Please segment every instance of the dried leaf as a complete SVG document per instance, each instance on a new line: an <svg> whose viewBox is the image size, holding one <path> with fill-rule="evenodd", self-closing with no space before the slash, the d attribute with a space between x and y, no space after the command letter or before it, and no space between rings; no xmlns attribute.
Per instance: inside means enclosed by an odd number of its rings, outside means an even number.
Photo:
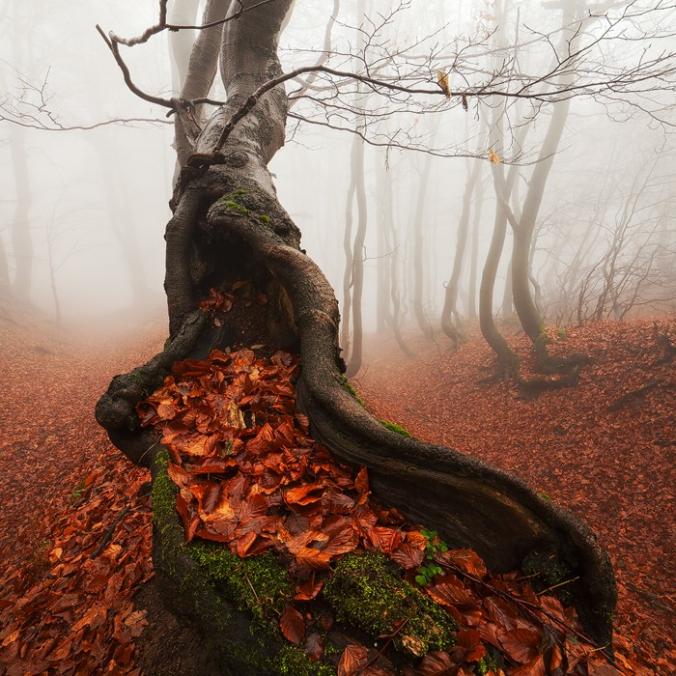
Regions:
<svg viewBox="0 0 676 676"><path fill-rule="evenodd" d="M290 642L298 645L303 641L305 634L305 621L302 614L291 605L287 605L280 619L280 628L283 635Z"/></svg>
<svg viewBox="0 0 676 676"><path fill-rule="evenodd" d="M344 650L339 661L337 669L337 676L355 676L368 664L368 649L364 646L356 644L349 644Z"/></svg>
<svg viewBox="0 0 676 676"><path fill-rule="evenodd" d="M449 77L447 73L437 69L436 74L437 82L448 100L451 96L451 92L449 84Z"/></svg>

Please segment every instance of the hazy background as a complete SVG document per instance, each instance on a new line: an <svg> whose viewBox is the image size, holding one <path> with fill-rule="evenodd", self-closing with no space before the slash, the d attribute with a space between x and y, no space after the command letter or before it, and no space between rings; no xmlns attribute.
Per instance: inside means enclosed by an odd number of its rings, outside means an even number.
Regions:
<svg viewBox="0 0 676 676"><path fill-rule="evenodd" d="M5 100L23 96L35 103L22 80L39 87L46 80L48 107L63 125L86 125L117 117L156 118L157 124L114 125L89 131L47 131L20 128L0 121L0 232L11 270L14 264L10 228L17 203L11 140L24 148L29 180L28 215L35 256L32 277L32 302L47 313L55 313L49 257L64 320L105 317L122 310L160 308L163 302L164 228L170 214L168 207L174 163L171 124L163 124L165 111L139 100L126 88L113 58L93 26L97 23L122 35L137 34L156 20L157 4L154 0L79 0L4 0L0 8L0 89ZM542 229L533 268L542 284L555 274L554 261L570 256L601 195L611 203L608 219L622 208L623 197L654 163L651 179L645 187L637 209L644 225L668 214L669 224L660 235L674 260L674 145L668 129L644 116L625 117L590 100L575 100L541 210ZM352 135L304 124L272 163L280 198L303 232L303 245L324 270L340 297L344 262L342 246ZM450 271L466 173L471 161L458 158L433 158L424 210L425 311L436 325ZM403 13L391 32L393 40L410 40L443 26L435 41L441 43L477 29L493 4L478 0L455 3L417 0ZM426 154L393 150L388 154L405 290L410 288L413 219ZM326 0L298 0L281 43L285 67L315 63L333 2ZM171 74L166 31L145 45L124 51L135 80L147 91L167 96L171 94ZM438 137L445 142L474 147L481 122L473 109L466 113L459 107L440 116ZM377 242L376 166L386 160L382 150L366 147L366 182L369 199L369 228L366 241L366 257L379 257ZM521 6L521 20L544 31L560 22L560 14L530 0L509 5L510 10ZM495 203L488 169L482 171L484 184L479 256L481 266L490 238ZM365 321L367 330L373 328L377 259L365 263ZM335 45L346 49L356 41L352 28L339 24L334 27ZM550 114L545 110L527 144L536 149ZM355 24L356 2L342 2L340 22ZM129 255L142 260L142 279L130 282ZM430 131L431 117L395 121ZM501 297L505 271L502 265L495 296ZM379 12L394 3L377 0ZM602 247L602 235L593 246Z"/></svg>

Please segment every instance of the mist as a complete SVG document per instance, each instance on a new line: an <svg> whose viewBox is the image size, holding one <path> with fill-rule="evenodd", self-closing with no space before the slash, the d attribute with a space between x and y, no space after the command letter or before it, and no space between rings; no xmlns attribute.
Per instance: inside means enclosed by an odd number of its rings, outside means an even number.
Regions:
<svg viewBox="0 0 676 676"><path fill-rule="evenodd" d="M164 258L162 238L173 172L172 126L159 109L130 95L118 69L94 27L97 23L128 35L154 22L154 3L51 3L47 13L33 3L6 4L2 64L4 118L15 119L7 110L23 115L24 127L2 121L3 200L1 204L2 238L11 276L16 267L16 253L12 249L12 222L18 201L11 153L23 153L26 170L26 216L33 248L30 303L55 317L55 292L62 322L109 316L139 306L161 307ZM391 182L404 324L413 321L413 226L422 175L427 176L423 208L424 312L434 324L443 304L444 286L449 281L466 176L476 161L452 155L481 155L482 215L478 227L478 261L484 260L490 239L495 197L487 161L488 138L480 136L490 112L473 106L423 115L416 112L397 114L390 126L413 131L422 141L408 144L416 149L387 148L365 144L364 159L368 225L364 247L364 319L366 331L376 330L377 274L393 254L377 239L382 201L376 181L379 166ZM670 183L673 161L669 109L664 124L627 106L582 97L573 99L560 146L545 191L532 267L544 293L559 301L560 278L593 219L599 228L612 229L614 215L650 165L650 177L636 205L636 231L671 211L674 195ZM352 134L323 127L289 120L293 135L271 165L281 200L303 232L303 246L324 271L336 290L341 288L345 260L342 253ZM436 45L474 35L492 11L490 4L464 2L448 14L443 3L429 3L424 13L415 3L395 16L382 37L406 44L433 34ZM285 70L312 63L321 48L330 8L327 3L310 3L295 9L280 43ZM128 50L129 64L139 84L161 95L171 94L172 76L166 33L137 50ZM507 38L513 33L517 8L531 30L552 31L558 13L534 3L518 3L505 19ZM355 46L356 7L343 6L332 34L336 52L344 53ZM520 158L524 186L549 119L547 108L535 120ZM664 221L651 236L665 246L660 269L673 270L674 228ZM66 127L92 125L114 119L144 118L158 122L116 124L86 131L46 131L35 126L53 126L49 115ZM673 309L673 278L665 289L645 288L645 299ZM604 254L608 238L600 235L585 249L585 262L591 266ZM507 272L504 255L494 293L500 299ZM467 313L468 264L461 280L463 311ZM430 146L450 157L429 156ZM619 46L612 45L606 57L610 60ZM382 123L373 135L387 135Z"/></svg>
<svg viewBox="0 0 676 676"><path fill-rule="evenodd" d="M676 332L676 6L664 0L239 0L6 0L0 7L0 432L1 557L7 570L0 582L0 673L40 673L365 675L673 673L673 468Z"/></svg>

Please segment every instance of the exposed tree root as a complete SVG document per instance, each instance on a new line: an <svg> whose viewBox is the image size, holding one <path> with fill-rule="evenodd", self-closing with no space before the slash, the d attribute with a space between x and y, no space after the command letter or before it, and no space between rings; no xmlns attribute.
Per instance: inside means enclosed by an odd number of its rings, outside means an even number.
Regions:
<svg viewBox="0 0 676 676"><path fill-rule="evenodd" d="M299 405L309 416L313 436L343 459L370 468L374 493L402 511L409 519L434 527L451 546L474 548L495 572L517 568L530 553L544 550L554 553L563 566L581 579L574 586L578 611L587 631L598 643L609 643L615 596L614 580L610 561L590 530L573 516L540 499L519 480L450 449L405 438L386 429L361 406L343 386L341 374L344 369L338 344L338 305L331 288L318 267L296 247L287 243L290 228L260 219L257 208L271 199L264 193L247 191L242 213L235 213L226 197L215 202L207 211L205 226L233 251L247 251L247 265L259 272L265 271L270 285L277 285L279 295L287 297L292 313L289 323L298 339L303 368L297 388ZM115 442L136 462L149 466L156 454L152 447L155 439L139 432L134 406L166 375L173 360L203 355L208 347L224 346L202 312L191 314L163 353L130 374L116 377L97 407L97 416ZM252 319L253 333L242 316L225 338L233 345L240 334L245 345L253 340L278 348L270 331ZM234 278L243 278L233 259Z"/></svg>

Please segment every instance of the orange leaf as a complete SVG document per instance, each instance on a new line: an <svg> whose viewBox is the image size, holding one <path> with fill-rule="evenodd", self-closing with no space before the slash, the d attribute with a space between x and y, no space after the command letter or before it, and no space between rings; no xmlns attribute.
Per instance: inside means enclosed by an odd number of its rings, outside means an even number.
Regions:
<svg viewBox="0 0 676 676"><path fill-rule="evenodd" d="M356 644L349 644L344 650L339 661L337 671L337 676L356 676L360 671L364 669L368 662L368 649L364 646Z"/></svg>
<svg viewBox="0 0 676 676"><path fill-rule="evenodd" d="M280 628L283 635L287 640L297 645L301 643L305 634L305 622L302 614L291 605L287 605L280 619Z"/></svg>

